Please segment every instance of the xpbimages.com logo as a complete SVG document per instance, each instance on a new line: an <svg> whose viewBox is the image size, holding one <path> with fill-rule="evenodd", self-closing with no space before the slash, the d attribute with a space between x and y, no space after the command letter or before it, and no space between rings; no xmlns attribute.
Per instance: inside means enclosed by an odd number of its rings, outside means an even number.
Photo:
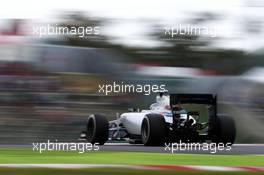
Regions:
<svg viewBox="0 0 264 175"><path fill-rule="evenodd" d="M166 89L166 85L162 84L158 85L142 84L126 84L122 82L120 83L113 82L113 84L106 84L98 85L98 92L103 94L108 95L112 93L140 93L145 95L149 95L152 93L165 92L169 91Z"/></svg>
<svg viewBox="0 0 264 175"><path fill-rule="evenodd" d="M84 153L90 151L98 151L99 149L99 143L91 144L92 143L76 142L78 143L70 142L71 143L65 142L58 142L56 139L55 142L50 142L50 140L46 141L48 142L36 142L32 143L32 150L37 152L42 153L46 151L75 151L79 153Z"/></svg>
<svg viewBox="0 0 264 175"><path fill-rule="evenodd" d="M165 148L164 150L169 152L173 154L174 153L180 151L202 151L209 152L213 154L214 154L220 151L230 151L232 143L225 143L227 144L221 143L195 143L183 142L180 140L179 142L175 143L165 143Z"/></svg>
<svg viewBox="0 0 264 175"><path fill-rule="evenodd" d="M201 36L199 35L207 36L211 38L213 38L217 37L217 27L200 26L196 25L186 25L181 24L173 26L168 26L164 27L164 35L169 38L166 39L188 39L188 37L195 36ZM183 37L184 36L186 37Z"/></svg>
<svg viewBox="0 0 264 175"><path fill-rule="evenodd" d="M77 36L81 38L88 36L95 35L100 35L100 27L98 26L60 26L56 24L47 24L45 25L39 25L33 26L32 30L32 34L35 36L42 37L47 36L62 35L66 35Z"/></svg>

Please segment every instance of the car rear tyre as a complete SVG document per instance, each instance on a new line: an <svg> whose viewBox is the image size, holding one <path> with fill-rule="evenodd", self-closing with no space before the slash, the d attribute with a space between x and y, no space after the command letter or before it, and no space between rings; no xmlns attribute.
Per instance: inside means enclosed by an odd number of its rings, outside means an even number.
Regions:
<svg viewBox="0 0 264 175"><path fill-rule="evenodd" d="M160 146L164 144L166 135L166 130L165 121L163 116L159 114L147 114L144 118L142 122L141 129L141 133L142 141L145 146Z"/></svg>
<svg viewBox="0 0 264 175"><path fill-rule="evenodd" d="M108 121L105 115L101 114L93 114L88 117L87 128L87 136L86 134L87 141L93 144L98 143L96 144L103 145L108 139L109 126Z"/></svg>
<svg viewBox="0 0 264 175"><path fill-rule="evenodd" d="M230 116L224 115L218 115L217 118L217 130L218 128L217 135L217 140L216 138L217 143L224 143L226 145L227 143L232 144L234 143L236 136L236 130L235 123L234 119Z"/></svg>

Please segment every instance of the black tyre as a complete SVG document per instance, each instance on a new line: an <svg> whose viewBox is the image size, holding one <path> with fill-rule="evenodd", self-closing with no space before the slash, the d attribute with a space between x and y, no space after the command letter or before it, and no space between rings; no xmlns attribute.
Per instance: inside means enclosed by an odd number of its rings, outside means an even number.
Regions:
<svg viewBox="0 0 264 175"><path fill-rule="evenodd" d="M101 114L93 114L88 117L87 128L87 136L86 134L87 141L93 144L97 143L101 145L103 145L108 139L109 126L108 121L105 115Z"/></svg>
<svg viewBox="0 0 264 175"><path fill-rule="evenodd" d="M233 144L235 140L236 136L236 130L235 123L234 119L230 116L224 115L218 115L217 118L217 135L216 142L219 143L224 143L226 145L228 143L229 143Z"/></svg>
<svg viewBox="0 0 264 175"><path fill-rule="evenodd" d="M141 129L141 133L142 141L145 146L160 146L164 144L165 143L166 131L165 120L163 116L159 114L147 114L144 118L142 122Z"/></svg>

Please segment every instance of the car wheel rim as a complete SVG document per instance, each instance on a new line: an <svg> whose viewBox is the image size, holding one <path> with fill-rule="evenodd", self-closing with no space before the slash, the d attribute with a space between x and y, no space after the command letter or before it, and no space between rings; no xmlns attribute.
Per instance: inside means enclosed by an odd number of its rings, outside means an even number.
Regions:
<svg viewBox="0 0 264 175"><path fill-rule="evenodd" d="M147 127L146 121L144 121L142 131L142 136L144 141L147 141L148 133L149 132L148 125Z"/></svg>

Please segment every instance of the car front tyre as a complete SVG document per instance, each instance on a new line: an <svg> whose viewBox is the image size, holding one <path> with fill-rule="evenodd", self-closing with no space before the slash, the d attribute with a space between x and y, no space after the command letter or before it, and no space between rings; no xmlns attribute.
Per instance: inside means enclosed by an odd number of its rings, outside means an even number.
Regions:
<svg viewBox="0 0 264 175"><path fill-rule="evenodd" d="M86 137L87 141L93 144L98 143L96 144L102 145L108 140L109 128L109 126L108 121L106 116L102 114L93 114L88 117L87 128L87 132Z"/></svg>
<svg viewBox="0 0 264 175"><path fill-rule="evenodd" d="M163 116L159 114L147 114L144 118L142 122L141 129L141 133L142 141L145 146L160 146L164 144L165 143L166 131L165 120Z"/></svg>

